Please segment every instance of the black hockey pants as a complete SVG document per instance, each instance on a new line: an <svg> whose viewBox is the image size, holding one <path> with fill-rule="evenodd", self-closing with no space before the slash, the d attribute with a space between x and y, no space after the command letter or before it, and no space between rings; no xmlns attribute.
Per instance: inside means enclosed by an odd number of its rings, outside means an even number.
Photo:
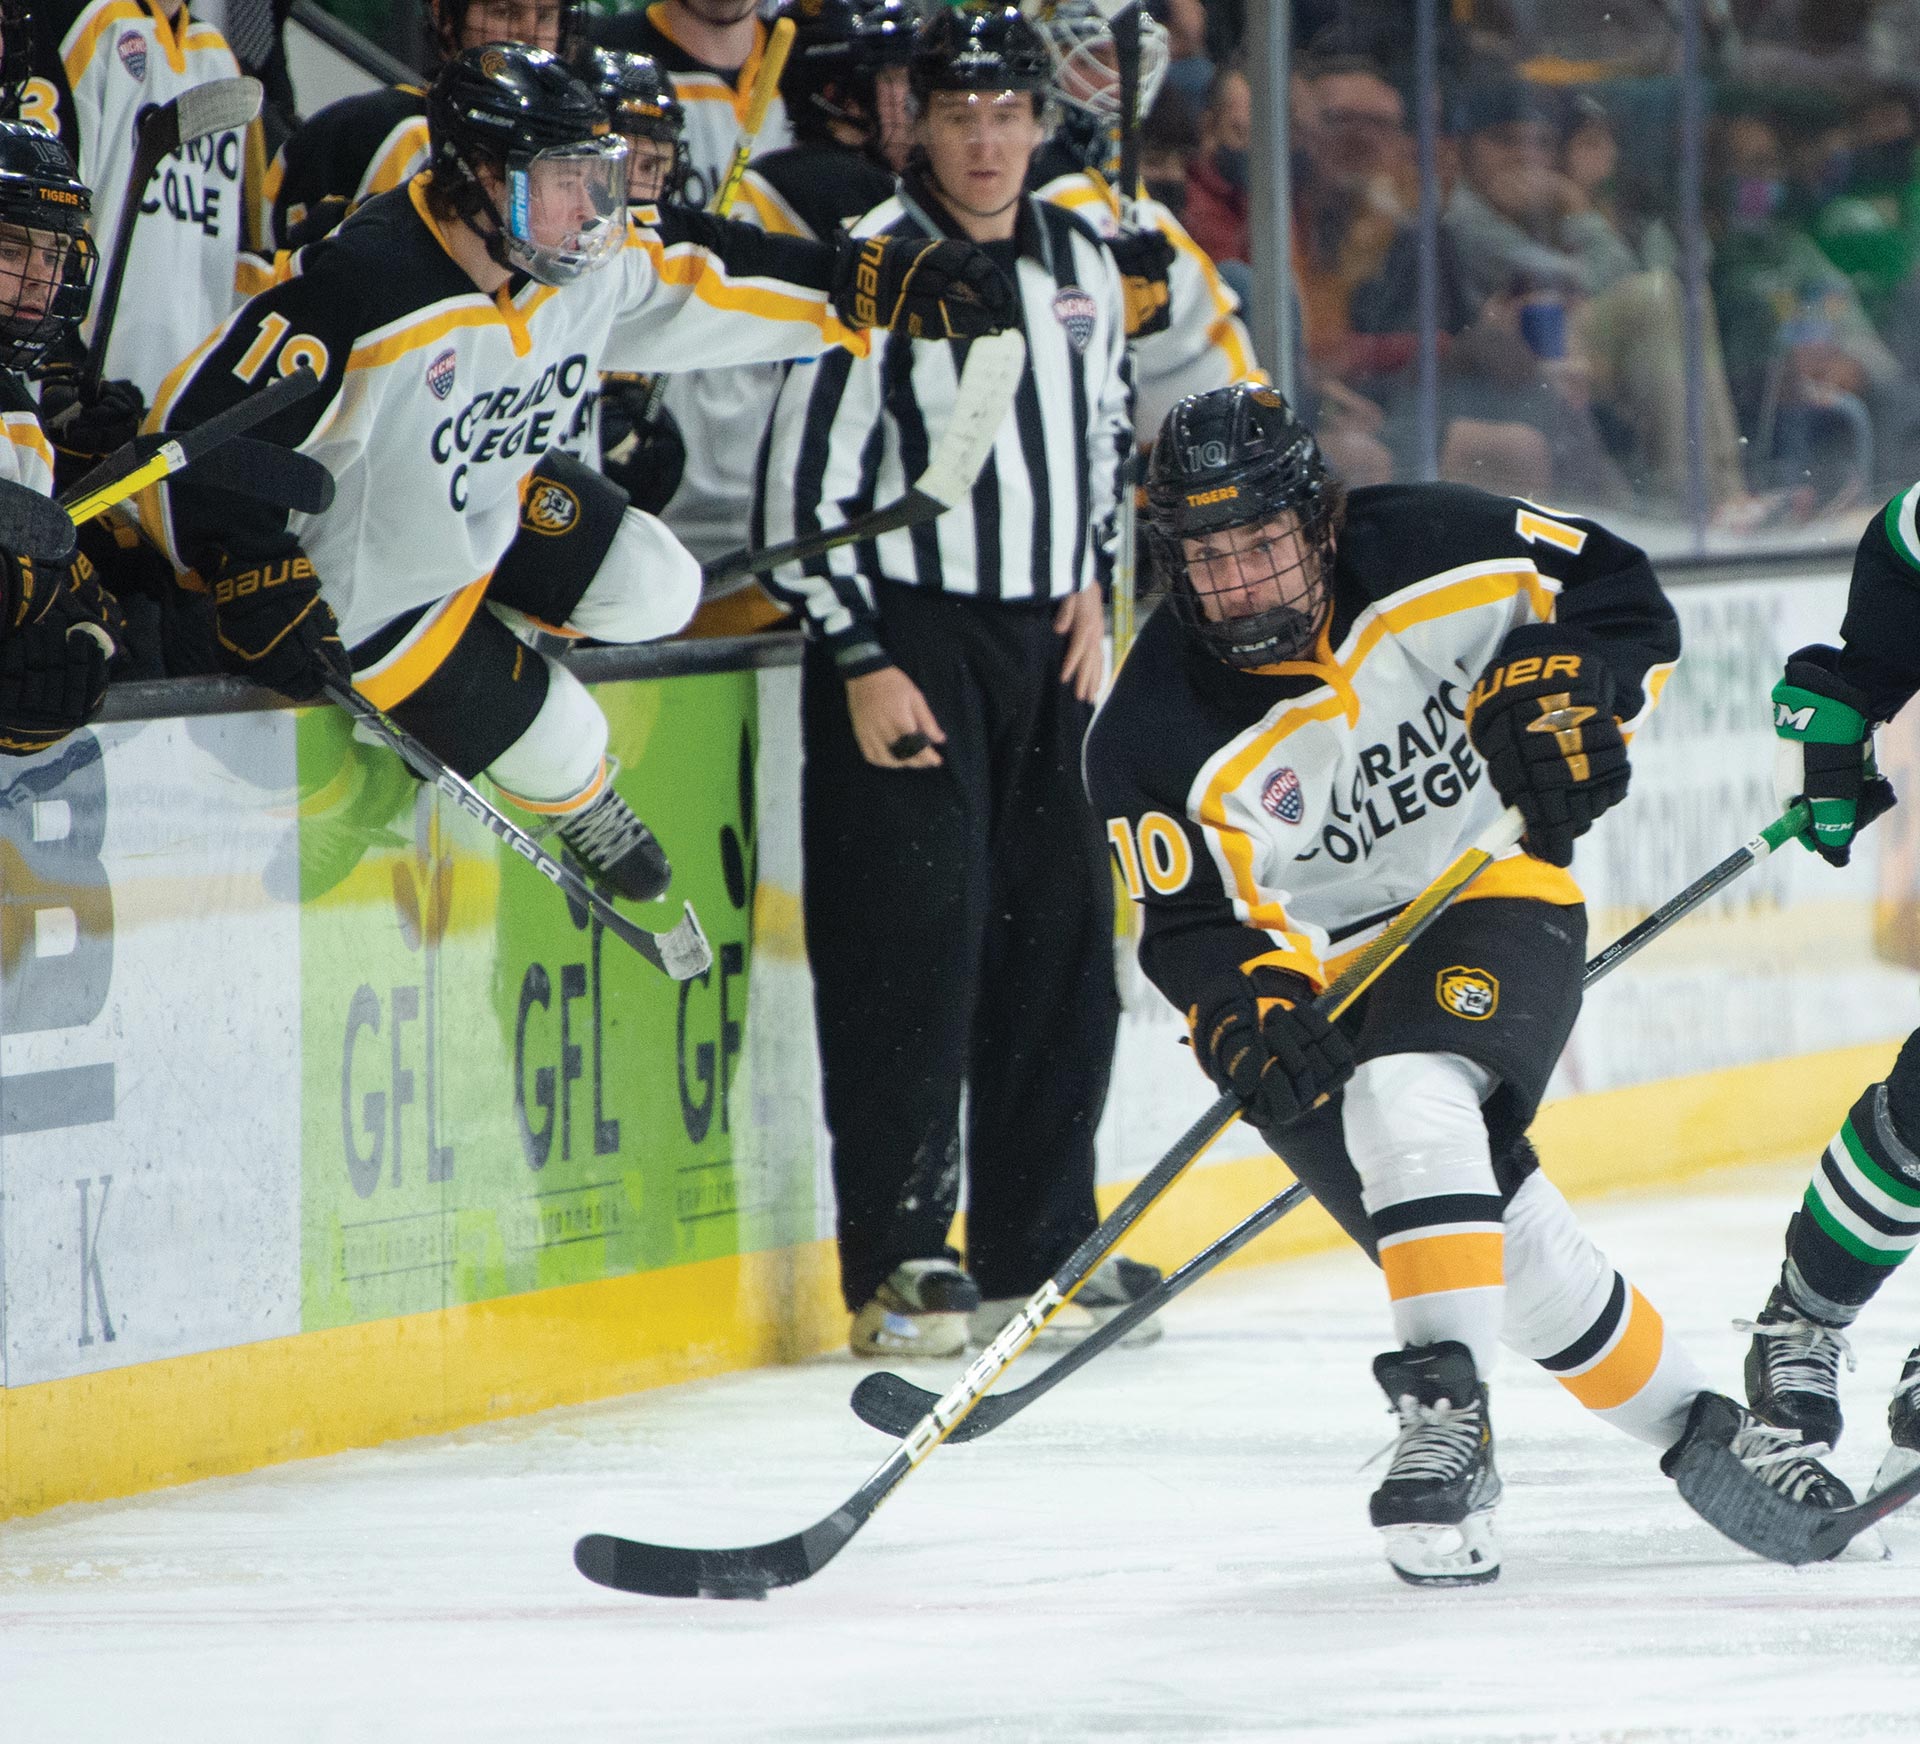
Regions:
<svg viewBox="0 0 1920 1744"><path fill-rule="evenodd" d="M1059 680L1065 640L1052 630L1052 604L985 602L894 585L881 590L885 639L895 661L919 685L947 736L940 770L896 772L867 765L853 737L843 683L824 654L809 646L804 674L803 833L806 935L813 976L845 1298L856 1309L899 1262L942 1255L959 1193L961 1089L966 1091L967 1266L987 1298L1029 1294L1094 1226L1094 1138L1106 1092L1119 1011L1112 972L1112 889L1106 853L1080 780L1080 746L1091 711Z"/></svg>

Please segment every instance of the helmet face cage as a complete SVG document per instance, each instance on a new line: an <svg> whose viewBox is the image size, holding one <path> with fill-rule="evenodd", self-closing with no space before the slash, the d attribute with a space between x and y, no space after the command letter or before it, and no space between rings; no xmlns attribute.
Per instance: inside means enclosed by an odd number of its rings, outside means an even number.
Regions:
<svg viewBox="0 0 1920 1744"><path fill-rule="evenodd" d="M1091 0L1060 0L1040 24L1052 64L1052 91L1065 107L1095 116L1107 124L1117 124L1121 118L1120 82L1110 27ZM1151 109L1167 74L1171 42L1164 25L1143 11L1140 22L1140 77L1138 109L1141 116Z"/></svg>
<svg viewBox="0 0 1920 1744"><path fill-rule="evenodd" d="M1314 440L1272 389L1244 385L1190 398L1175 408L1162 429L1149 471L1147 534L1156 568L1166 581L1168 609L1209 653L1238 669L1257 669L1310 653L1330 610L1334 543L1345 493L1326 468Z"/></svg>
<svg viewBox="0 0 1920 1744"><path fill-rule="evenodd" d="M527 156L516 155L507 162L503 245L509 264L541 283L556 286L567 284L610 259L625 242L628 144L620 134L610 132L601 138L548 148Z"/></svg>
<svg viewBox="0 0 1920 1744"><path fill-rule="evenodd" d="M519 42L526 47L547 48L546 44L534 41L539 18L551 8L551 0L422 0L431 59L450 60L463 50L469 14L478 6L485 11L486 41ZM550 51L563 60L570 60L583 41L581 0L558 0L554 45Z"/></svg>
<svg viewBox="0 0 1920 1744"><path fill-rule="evenodd" d="M63 147L41 129L12 121L0 122L0 367L29 370L76 330L89 308L98 255L86 226L92 205L89 191L74 175Z"/></svg>
<svg viewBox="0 0 1920 1744"><path fill-rule="evenodd" d="M645 140L669 148L666 160L652 189L635 189L636 175L656 161L657 154L628 147L628 200L645 204L671 204L681 199L690 169L684 145L685 112L669 78L650 57L595 48L581 71L605 106L613 130L628 140Z"/></svg>
<svg viewBox="0 0 1920 1744"><path fill-rule="evenodd" d="M794 21L798 32L780 86L797 136L827 136L834 122L865 131L867 147L879 162L882 122L877 78L884 69L909 67L914 49L914 18L903 0L790 0L779 15Z"/></svg>

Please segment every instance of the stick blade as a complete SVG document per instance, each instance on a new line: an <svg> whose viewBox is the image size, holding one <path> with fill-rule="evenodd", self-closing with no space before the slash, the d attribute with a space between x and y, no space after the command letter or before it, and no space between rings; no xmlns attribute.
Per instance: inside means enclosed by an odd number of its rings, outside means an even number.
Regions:
<svg viewBox="0 0 1920 1744"><path fill-rule="evenodd" d="M662 968L675 981L691 980L706 972L713 961L712 949L690 902L684 902L682 919L669 931L656 935Z"/></svg>
<svg viewBox="0 0 1920 1744"><path fill-rule="evenodd" d="M35 562L58 563L71 559L77 543L73 520L55 500L9 481L0 481L0 551L23 556Z"/></svg>
<svg viewBox="0 0 1920 1744"><path fill-rule="evenodd" d="M329 470L311 456L247 436L235 436L189 463L197 468L200 480L274 506L305 514L320 514L332 505L336 485Z"/></svg>
<svg viewBox="0 0 1920 1744"><path fill-rule="evenodd" d="M178 98L178 144L190 142L211 134L244 128L260 114L263 98L263 86L258 79L242 76L213 80L190 88Z"/></svg>
<svg viewBox="0 0 1920 1744"><path fill-rule="evenodd" d="M837 1514L805 1533L761 1545L731 1549L696 1549L654 1544L598 1533L580 1537L574 1548L574 1566L585 1578L610 1589L647 1596L693 1599L763 1599L772 1588L794 1585L811 1577L852 1536L849 1529L828 1537L827 1544L815 1548L809 1543L841 1519Z"/></svg>
<svg viewBox="0 0 1920 1744"><path fill-rule="evenodd" d="M928 1415L940 1397L891 1372L881 1371L864 1376L849 1400L854 1413L866 1424L899 1440ZM992 1431L1008 1415L999 1396L989 1395L980 1399L945 1438L948 1443L967 1442Z"/></svg>
<svg viewBox="0 0 1920 1744"><path fill-rule="evenodd" d="M950 509L971 493L1018 389L1026 364L1026 341L1018 331L1012 330L971 342L951 414L914 489Z"/></svg>

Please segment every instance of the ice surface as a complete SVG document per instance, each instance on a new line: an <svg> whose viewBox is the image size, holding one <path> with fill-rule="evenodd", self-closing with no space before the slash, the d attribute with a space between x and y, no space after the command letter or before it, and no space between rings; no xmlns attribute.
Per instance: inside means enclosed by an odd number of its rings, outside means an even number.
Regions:
<svg viewBox="0 0 1920 1744"><path fill-rule="evenodd" d="M569 1545L588 1528L714 1544L777 1537L827 1513L878 1461L886 1446L844 1404L859 1371L847 1358L706 1383L0 1526L0 1739L7 1744L120 1741L777 1740L1560 1740L1599 1743L1920 1738L1920 1518L1890 1525L1895 1561L1787 1570L1747 1558L1686 1512L1647 1450L1590 1420L1562 1391L1510 1357L1492 1394L1508 1496L1500 1516L1506 1574L1491 1589L1416 1593L1391 1579L1366 1523L1367 1461L1391 1432L1367 1362L1386 1341L1385 1296L1371 1268L1345 1254L1221 1279L1180 1303L1159 1346L1108 1356L985 1442L940 1450L840 1558L814 1581L757 1604L673 1603L608 1594L573 1573ZM1780 1231L1806 1180L1803 1163L1689 1195L1579 1206L1586 1222L1732 1391L1743 1346L1727 1322L1758 1310L1778 1264ZM1884 1402L1920 1322L1920 1271L1891 1282L1860 1330L1840 1470L1864 1484L1885 1445Z"/></svg>

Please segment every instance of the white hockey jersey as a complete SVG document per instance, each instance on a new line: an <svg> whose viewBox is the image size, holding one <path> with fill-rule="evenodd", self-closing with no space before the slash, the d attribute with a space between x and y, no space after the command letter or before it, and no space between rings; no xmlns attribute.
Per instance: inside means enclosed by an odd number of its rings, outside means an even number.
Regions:
<svg viewBox="0 0 1920 1744"><path fill-rule="evenodd" d="M37 0L33 10L34 68L23 98L21 118L58 134L94 196L93 232L104 263L112 256L141 113L205 82L239 75L239 65L217 29L195 22L184 5L171 19L157 0ZM234 309L237 265L246 239L245 182L247 135L237 129L198 140L165 160L150 182L129 257L124 290L105 358L106 376L134 380L150 400L169 371ZM91 341L92 315L81 331Z"/></svg>
<svg viewBox="0 0 1920 1744"><path fill-rule="evenodd" d="M634 225L619 257L562 289L522 282L486 297L451 257L427 208L424 178L373 200L330 236L295 255L292 274L230 318L161 389L149 427L195 424L305 361L323 378L323 389L266 426L266 433L321 460L336 478L336 501L323 515L290 517L198 483L190 472L147 495L142 522L183 571L229 558L273 562L304 549L351 646L405 611L483 584L516 532L521 482L542 453L583 427L602 366L644 372L690 367L708 356L766 360L814 355L839 343L864 353L867 341L834 318L825 285L730 273L711 250Z"/></svg>

